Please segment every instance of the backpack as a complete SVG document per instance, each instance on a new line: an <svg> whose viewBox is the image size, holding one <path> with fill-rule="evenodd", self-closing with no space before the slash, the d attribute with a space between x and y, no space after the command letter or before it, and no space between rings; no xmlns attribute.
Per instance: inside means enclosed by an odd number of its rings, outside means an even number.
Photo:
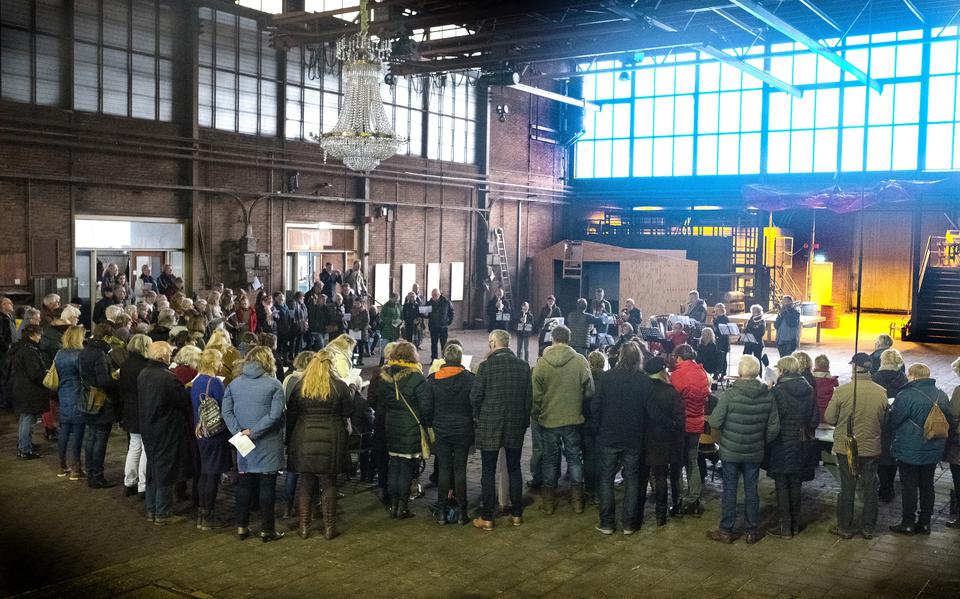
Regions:
<svg viewBox="0 0 960 599"><path fill-rule="evenodd" d="M222 418L221 407L214 398L209 396L209 387L213 379L212 375L208 380L205 391L200 396L198 410L198 421L195 432L197 438L210 438L220 433L224 429L225 424Z"/></svg>
<svg viewBox="0 0 960 599"><path fill-rule="evenodd" d="M925 441L929 441L948 438L949 424L943 412L936 401L932 401L932 406L924 422L923 429Z"/></svg>

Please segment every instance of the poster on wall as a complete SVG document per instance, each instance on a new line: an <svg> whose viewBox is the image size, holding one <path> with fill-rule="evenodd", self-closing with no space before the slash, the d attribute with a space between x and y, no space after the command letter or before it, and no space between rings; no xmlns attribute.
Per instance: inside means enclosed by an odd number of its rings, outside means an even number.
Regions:
<svg viewBox="0 0 960 599"><path fill-rule="evenodd" d="M382 305L389 301L390 285L390 264L375 264L374 271L374 298L377 303Z"/></svg>
<svg viewBox="0 0 960 599"><path fill-rule="evenodd" d="M402 264L401 269L401 301L411 289L413 285L417 282L416 277L416 264ZM421 288L421 299L423 299L424 292Z"/></svg>
<svg viewBox="0 0 960 599"><path fill-rule="evenodd" d="M428 263L427 267L426 288L422 291L426 297L431 295L433 289L440 289L440 263Z"/></svg>
<svg viewBox="0 0 960 599"><path fill-rule="evenodd" d="M464 262L452 262L451 267L449 298L452 301L463 301L464 291Z"/></svg>

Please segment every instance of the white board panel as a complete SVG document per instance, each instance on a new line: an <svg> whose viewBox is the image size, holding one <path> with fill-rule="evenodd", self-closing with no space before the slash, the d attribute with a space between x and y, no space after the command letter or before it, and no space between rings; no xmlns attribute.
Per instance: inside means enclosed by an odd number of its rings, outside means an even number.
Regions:
<svg viewBox="0 0 960 599"><path fill-rule="evenodd" d="M430 296L433 289L440 289L440 263L428 263L427 268L427 274L426 287L423 291L425 296Z"/></svg>
<svg viewBox="0 0 960 599"><path fill-rule="evenodd" d="M376 302L382 305L389 301L390 285L390 264L376 264L374 278L374 298Z"/></svg>
<svg viewBox="0 0 960 599"><path fill-rule="evenodd" d="M410 291L412 287L416 282L416 264L402 264L401 271L401 298L404 298ZM420 291L422 297L424 295L424 291L422 288Z"/></svg>
<svg viewBox="0 0 960 599"><path fill-rule="evenodd" d="M451 267L449 298L452 301L463 301L464 297L464 262L452 262Z"/></svg>

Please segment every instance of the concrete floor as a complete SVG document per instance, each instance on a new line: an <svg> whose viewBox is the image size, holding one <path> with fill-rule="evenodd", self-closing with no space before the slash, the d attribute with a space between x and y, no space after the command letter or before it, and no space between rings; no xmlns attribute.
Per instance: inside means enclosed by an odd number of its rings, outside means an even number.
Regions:
<svg viewBox="0 0 960 599"><path fill-rule="evenodd" d="M701 519L685 517L658 529L648 522L638 535L605 537L594 531L596 507L576 516L566 501L550 518L529 507L522 528L511 528L504 519L491 534L468 527L438 526L429 519L426 505L435 499L433 488L415 503L418 517L404 521L388 520L369 486L346 480L340 505L340 538L328 542L317 536L305 541L294 535L266 546L254 539L238 543L231 528L201 534L190 525L159 527L144 522L142 501L122 497L122 489L96 490L56 477L55 447L41 440L44 459L26 463L13 459L17 424L10 414L0 416L0 461L0 595L24 594L33 597L172 597L327 596L456 597L523 596L781 597L960 597L960 533L943 527L948 512L949 471L939 470L932 536L903 538L882 532L899 517L899 502L881 506L879 535L872 540L842 541L830 535L837 485L826 471L803 487L806 531L789 542L770 537L755 545L718 546L703 536L719 519L719 481L706 481L706 512ZM959 382L948 369L960 348L897 343L908 362L926 361L948 393ZM843 375L851 352L850 326L845 318L843 329L823 332L821 345L805 344L805 349L832 357L835 373ZM114 432L108 449L107 477L120 479L126 440L123 432ZM862 324L867 346L895 317L870 315ZM483 332L457 332L478 362L486 345ZM479 460L472 455L469 465L469 492L472 504L479 496ZM772 481L760 480L763 516L771 517L774 505ZM221 489L222 516L232 515L233 488ZM189 504L180 504L180 513L189 513Z"/></svg>

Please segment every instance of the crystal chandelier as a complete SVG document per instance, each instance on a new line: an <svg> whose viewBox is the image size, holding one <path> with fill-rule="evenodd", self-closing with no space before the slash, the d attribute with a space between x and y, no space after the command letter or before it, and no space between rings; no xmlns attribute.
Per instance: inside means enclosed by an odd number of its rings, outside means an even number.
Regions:
<svg viewBox="0 0 960 599"><path fill-rule="evenodd" d="M330 155L341 160L351 171L368 172L376 168L381 161L393 156L407 140L397 135L388 119L380 94L380 85L383 75L383 66L390 56L389 42L385 40L375 41L368 35L368 21L367 0L360 0L360 31L336 41L336 55L342 64L342 82L345 87L343 105L336 126L330 131L321 135L310 134L324 149L324 160Z"/></svg>

